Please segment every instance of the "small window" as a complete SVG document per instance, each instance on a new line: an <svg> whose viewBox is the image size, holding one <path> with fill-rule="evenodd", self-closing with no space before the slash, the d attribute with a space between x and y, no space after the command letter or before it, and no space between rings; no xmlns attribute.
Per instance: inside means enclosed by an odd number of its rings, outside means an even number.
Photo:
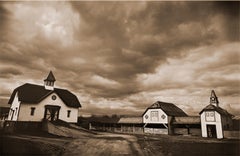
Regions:
<svg viewBox="0 0 240 156"><path fill-rule="evenodd" d="M167 118L166 117L164 114L160 117L163 119Z"/></svg>
<svg viewBox="0 0 240 156"><path fill-rule="evenodd" d="M151 121L155 122L159 121L159 116L158 111L151 111Z"/></svg>
<svg viewBox="0 0 240 156"><path fill-rule="evenodd" d="M56 98L56 95L53 95L52 98L52 100L56 100L57 96Z"/></svg>
<svg viewBox="0 0 240 156"><path fill-rule="evenodd" d="M72 110L68 110L67 112L67 116L69 119L71 111Z"/></svg>
<svg viewBox="0 0 240 156"><path fill-rule="evenodd" d="M148 119L148 115L145 115L145 118Z"/></svg>
<svg viewBox="0 0 240 156"><path fill-rule="evenodd" d="M31 107L31 114L29 115L33 116L35 111L35 107Z"/></svg>
<svg viewBox="0 0 240 156"><path fill-rule="evenodd" d="M17 116L17 112L18 108L16 108L15 116L16 114Z"/></svg>

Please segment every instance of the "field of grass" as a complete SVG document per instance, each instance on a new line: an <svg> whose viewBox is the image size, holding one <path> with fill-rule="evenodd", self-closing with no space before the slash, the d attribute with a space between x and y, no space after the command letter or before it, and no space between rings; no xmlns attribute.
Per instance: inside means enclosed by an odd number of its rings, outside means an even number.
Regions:
<svg viewBox="0 0 240 156"><path fill-rule="evenodd" d="M167 136L162 135L156 136L149 135L147 136L138 136L138 141L141 147L142 150L143 148L144 155L151 156L157 156L155 155L162 156L215 156L239 156L240 152L239 151L240 145L239 140L231 140L225 139L221 140L213 139L209 139L197 137L177 136Z"/></svg>

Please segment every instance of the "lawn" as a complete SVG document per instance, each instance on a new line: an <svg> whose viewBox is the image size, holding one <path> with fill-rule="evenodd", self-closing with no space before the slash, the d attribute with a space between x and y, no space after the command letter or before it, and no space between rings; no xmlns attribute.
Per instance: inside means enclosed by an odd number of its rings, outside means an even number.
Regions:
<svg viewBox="0 0 240 156"><path fill-rule="evenodd" d="M239 156L239 149L240 145L239 140L233 140L225 139L221 140L204 138L199 137L183 136L179 136L157 135L149 135L141 136L142 135L138 136L138 142L143 150L144 155L150 156L154 156L158 155L159 156L163 155L170 156Z"/></svg>

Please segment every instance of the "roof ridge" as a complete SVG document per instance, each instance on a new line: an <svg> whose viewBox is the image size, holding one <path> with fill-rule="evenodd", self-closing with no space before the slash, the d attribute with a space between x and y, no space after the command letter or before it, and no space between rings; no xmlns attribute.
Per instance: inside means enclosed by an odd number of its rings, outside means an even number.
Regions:
<svg viewBox="0 0 240 156"><path fill-rule="evenodd" d="M35 84L31 83L24 83L24 84L16 88L16 89L22 86L27 85L31 85L35 86L44 87L44 85ZM54 87L54 91L55 89L60 90L65 90L71 92L67 89L63 88L58 88Z"/></svg>

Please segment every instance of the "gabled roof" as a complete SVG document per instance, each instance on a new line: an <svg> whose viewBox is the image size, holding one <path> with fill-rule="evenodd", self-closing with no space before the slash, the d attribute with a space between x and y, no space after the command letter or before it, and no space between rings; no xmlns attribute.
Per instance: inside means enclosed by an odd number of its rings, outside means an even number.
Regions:
<svg viewBox="0 0 240 156"><path fill-rule="evenodd" d="M56 80L51 70L48 76L44 81L56 81Z"/></svg>
<svg viewBox="0 0 240 156"><path fill-rule="evenodd" d="M203 111L213 111L213 110L218 112L219 114L227 116L233 117L233 115L229 113L224 109L218 106L218 107L214 105L210 104L204 108L203 109L199 114L202 114Z"/></svg>
<svg viewBox="0 0 240 156"><path fill-rule="evenodd" d="M43 86L32 84L27 83L21 86L20 86L14 90L8 102L10 104L12 103L16 93L18 93L18 97L21 102L28 103L37 104L41 101L46 97L52 93L56 93L67 106L76 108L81 107L81 105L77 97L69 91L64 89L54 88L54 90L46 90L44 86Z"/></svg>
<svg viewBox="0 0 240 156"><path fill-rule="evenodd" d="M141 117L121 117L119 121L118 122L118 123L127 124L139 124L143 123L143 118Z"/></svg>
<svg viewBox="0 0 240 156"><path fill-rule="evenodd" d="M143 114L144 115L148 109L161 109L169 116L187 116L187 114L181 109L175 105L174 104L165 102L158 101L156 102L149 107L147 109Z"/></svg>

